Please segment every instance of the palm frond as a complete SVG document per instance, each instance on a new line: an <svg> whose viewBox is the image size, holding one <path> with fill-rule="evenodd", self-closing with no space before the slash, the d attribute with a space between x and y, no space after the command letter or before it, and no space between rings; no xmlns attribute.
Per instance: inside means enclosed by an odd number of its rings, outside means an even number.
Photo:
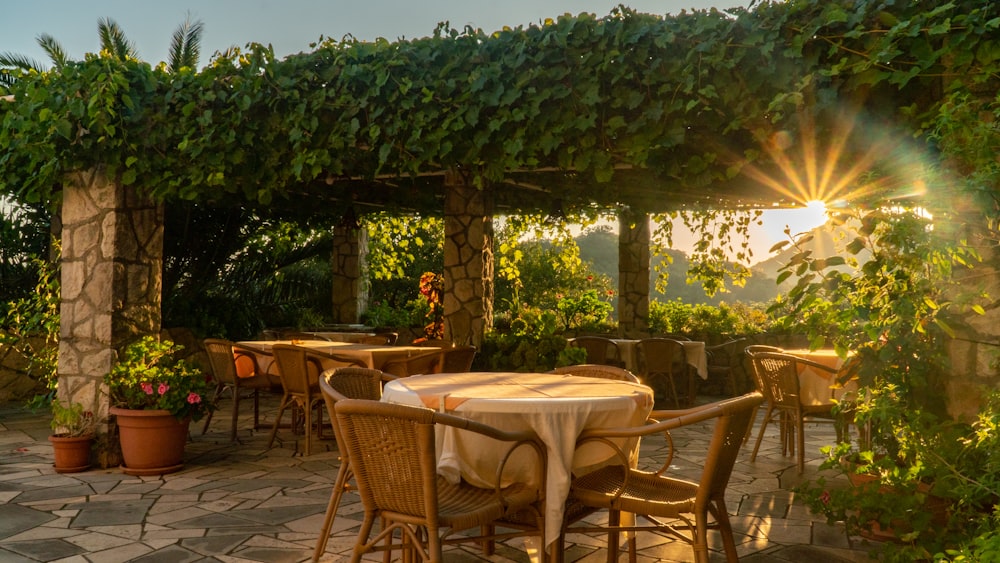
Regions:
<svg viewBox="0 0 1000 563"><path fill-rule="evenodd" d="M52 36L48 34L41 34L35 39L39 46L46 52L56 69L62 68L69 60L68 56L60 43Z"/></svg>
<svg viewBox="0 0 1000 563"><path fill-rule="evenodd" d="M123 30L115 21L110 18L101 18L98 23L98 29L101 42L101 49L109 51L112 55L121 60L132 59L138 59L138 53L133 42L127 38Z"/></svg>
<svg viewBox="0 0 1000 563"><path fill-rule="evenodd" d="M174 73L184 67L195 68L198 63L200 56L201 36L203 32L203 24L200 20L192 22L189 16L173 33L169 53L168 68Z"/></svg>
<svg viewBox="0 0 1000 563"><path fill-rule="evenodd" d="M0 65L9 69L18 69L26 71L31 70L43 70L42 66L39 62L24 55L8 52L0 53Z"/></svg>

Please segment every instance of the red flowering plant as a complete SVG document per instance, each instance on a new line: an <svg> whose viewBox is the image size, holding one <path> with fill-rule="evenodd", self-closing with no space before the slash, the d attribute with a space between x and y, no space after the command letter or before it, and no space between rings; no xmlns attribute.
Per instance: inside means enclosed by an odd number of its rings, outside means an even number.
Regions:
<svg viewBox="0 0 1000 563"><path fill-rule="evenodd" d="M426 299L430 309L426 317L432 321L424 327L424 338L416 340L418 341L430 339L439 340L444 338L444 317L443 304L444 276L432 272L426 272L420 277L419 292Z"/></svg>
<svg viewBox="0 0 1000 563"><path fill-rule="evenodd" d="M112 406L138 410L162 409L168 411L179 419L190 418L196 421L209 412L213 406L207 397L213 386L209 378L196 367L177 357L177 353L184 348L168 340L162 342L151 336L147 336L127 346L122 352L120 359L105 377Z"/></svg>

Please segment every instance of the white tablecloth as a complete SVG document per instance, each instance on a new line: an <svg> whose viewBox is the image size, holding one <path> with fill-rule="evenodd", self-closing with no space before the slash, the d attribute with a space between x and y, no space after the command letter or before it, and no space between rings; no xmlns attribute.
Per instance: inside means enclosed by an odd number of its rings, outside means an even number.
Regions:
<svg viewBox="0 0 1000 563"><path fill-rule="evenodd" d="M684 350L686 362L695 369L699 376L705 381L708 377L708 368L705 342L695 341L679 341ZM639 369L638 349L636 345L639 341L638 339L611 339L618 347L620 357L625 363L626 369L635 373Z"/></svg>
<svg viewBox="0 0 1000 563"><path fill-rule="evenodd" d="M800 364L799 374L800 394L800 399L803 404L810 405L829 404L831 398L840 400L846 395L857 391L857 386L855 382L850 382L835 389L830 389L835 383L836 374ZM815 350L801 349L787 349L785 353L806 359L836 370L840 370L844 363L844 359L839 356L834 349L819 349Z"/></svg>
<svg viewBox="0 0 1000 563"><path fill-rule="evenodd" d="M420 375L386 383L382 401L440 409L442 400L447 411L508 431L533 429L547 448L548 461L545 496L546 546L558 538L573 472L584 473L610 461L607 449L575 450L576 440L582 431L589 428L630 426L643 423L653 405L653 391L646 386L632 383L567 375L522 373L478 373ZM438 472L455 481L461 476L474 485L492 488L501 455L506 451L490 440L451 428L445 428L438 436ZM532 456L525 451L508 463L511 480L523 479L532 474Z"/></svg>

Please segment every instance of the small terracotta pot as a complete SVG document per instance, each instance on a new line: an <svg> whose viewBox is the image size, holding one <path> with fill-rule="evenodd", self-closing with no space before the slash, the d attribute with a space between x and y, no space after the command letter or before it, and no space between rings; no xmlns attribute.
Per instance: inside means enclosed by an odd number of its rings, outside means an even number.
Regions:
<svg viewBox="0 0 1000 563"><path fill-rule="evenodd" d="M122 453L124 459L123 472L130 475L157 475L179 471L183 466L183 458L190 419L179 420L166 410L135 410L112 407L109 412L116 416Z"/></svg>
<svg viewBox="0 0 1000 563"><path fill-rule="evenodd" d="M91 467L91 446L93 439L93 435L74 437L51 435L48 439L52 445L54 454L54 468L57 473L72 473L85 471Z"/></svg>

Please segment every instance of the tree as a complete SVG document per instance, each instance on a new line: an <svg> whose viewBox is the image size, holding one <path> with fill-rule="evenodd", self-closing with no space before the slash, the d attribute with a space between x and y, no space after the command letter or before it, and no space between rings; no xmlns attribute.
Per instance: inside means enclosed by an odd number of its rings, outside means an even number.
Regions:
<svg viewBox="0 0 1000 563"><path fill-rule="evenodd" d="M204 24L200 21L192 21L189 16L172 34L167 67L171 72L178 72L183 68L195 68L199 61L201 39ZM119 60L139 59L139 54L133 41L129 39L119 24L110 18L101 18L98 22L98 31L101 51L106 51ZM3 52L0 56L0 93L6 92L22 73L44 70L41 63L29 57L15 53ZM63 47L55 38L48 34L41 34L36 38L36 42L50 58L53 69L58 70L64 67L71 60Z"/></svg>

